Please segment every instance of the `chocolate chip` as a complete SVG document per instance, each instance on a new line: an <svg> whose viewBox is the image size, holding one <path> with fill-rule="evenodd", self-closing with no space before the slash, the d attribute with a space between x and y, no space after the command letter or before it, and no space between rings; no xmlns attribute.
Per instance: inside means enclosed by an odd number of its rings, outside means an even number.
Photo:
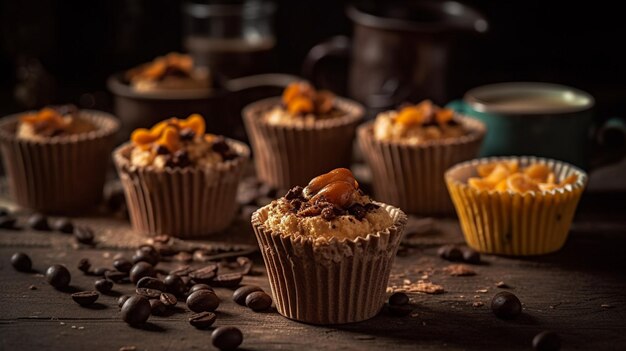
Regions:
<svg viewBox="0 0 626 351"><path fill-rule="evenodd" d="M286 200L290 200L301 199L303 190L303 187L299 186L295 186L288 191L285 196L284 196Z"/></svg>
<svg viewBox="0 0 626 351"><path fill-rule="evenodd" d="M167 290L167 288L164 282L157 278L149 276L143 276L136 284L136 288L148 288L158 290L162 292L168 291Z"/></svg>
<svg viewBox="0 0 626 351"><path fill-rule="evenodd" d="M364 218L367 212L364 206L359 204L355 204L348 208L348 213L353 216L360 221Z"/></svg>
<svg viewBox="0 0 626 351"><path fill-rule="evenodd" d="M152 299L149 301L151 308L151 314L153 315L160 316L164 315L167 311L168 306L166 306L163 302L158 299Z"/></svg>
<svg viewBox="0 0 626 351"><path fill-rule="evenodd" d="M395 292L389 297L388 301L389 305L394 306L398 306L405 305L409 303L409 299L408 295L402 292Z"/></svg>
<svg viewBox="0 0 626 351"><path fill-rule="evenodd" d="M532 343L533 349L537 351L556 351L560 350L561 346L561 341L559 336L557 333L550 331L544 331L534 336Z"/></svg>
<svg viewBox="0 0 626 351"><path fill-rule="evenodd" d="M214 311L220 305L220 300L214 292L207 290L199 290L189 295L186 301L187 307L194 312Z"/></svg>
<svg viewBox="0 0 626 351"><path fill-rule="evenodd" d="M74 230L74 236L77 241L82 244L88 245L92 245L94 242L94 233L92 229L88 227L81 226L79 227L75 227Z"/></svg>
<svg viewBox="0 0 626 351"><path fill-rule="evenodd" d="M185 141L192 141L195 136L195 132L190 128L184 128L179 132L180 138L180 140Z"/></svg>
<svg viewBox="0 0 626 351"><path fill-rule="evenodd" d="M46 279L50 285L57 289L61 289L66 288L69 284L71 280L71 275L69 271L65 266L56 264L49 267L46 271L45 275Z"/></svg>
<svg viewBox="0 0 626 351"><path fill-rule="evenodd" d="M170 151L167 147L163 145L157 144L154 149L154 152L158 155L166 155L170 153Z"/></svg>
<svg viewBox="0 0 626 351"><path fill-rule="evenodd" d="M256 312L266 310L271 307L272 303L272 298L266 293L262 291L256 291L251 293L246 297L245 302L246 306Z"/></svg>
<svg viewBox="0 0 626 351"><path fill-rule="evenodd" d="M98 279L94 284L96 290L104 294L108 293L112 290L113 286L113 282L107 279Z"/></svg>
<svg viewBox="0 0 626 351"><path fill-rule="evenodd" d="M113 261L113 267L117 270L121 272L125 272L128 273L132 269L133 263L128 260L124 258L120 258Z"/></svg>
<svg viewBox="0 0 626 351"><path fill-rule="evenodd" d="M136 284L141 278L146 277L155 277L156 273L152 265L146 262L141 261L141 262L136 263L133 267L130 272L130 281Z"/></svg>
<svg viewBox="0 0 626 351"><path fill-rule="evenodd" d="M50 227L48 223L48 218L42 214L36 213L29 217L27 223L28 227L34 230L43 231L49 231Z"/></svg>
<svg viewBox="0 0 626 351"><path fill-rule="evenodd" d="M195 313L190 316L188 320L191 325L197 328L202 329L207 328L214 324L216 318L216 314L212 312L202 312L198 313Z"/></svg>
<svg viewBox="0 0 626 351"><path fill-rule="evenodd" d="M521 314L522 308L520 300L513 294L507 291L503 291L496 294L492 299L491 304L491 308L494 314L498 317L504 319L512 319L516 317Z"/></svg>
<svg viewBox="0 0 626 351"><path fill-rule="evenodd" d="M221 137L217 137L214 141L212 145L212 150L220 154L224 154L230 151L230 147L226 141L225 138Z"/></svg>
<svg viewBox="0 0 626 351"><path fill-rule="evenodd" d="M77 303L82 306L87 306L92 304L97 300L99 296L98 292L94 291L81 291L83 292L78 292L71 294L72 299Z"/></svg>
<svg viewBox="0 0 626 351"><path fill-rule="evenodd" d="M53 222L53 229L60 232L68 234L72 234L74 231L74 226L72 222L67 218L59 218Z"/></svg>
<svg viewBox="0 0 626 351"><path fill-rule="evenodd" d="M244 276L240 273L228 273L224 274L221 274L214 278L211 285L218 287L225 287L230 288L237 287L241 282Z"/></svg>
<svg viewBox="0 0 626 351"><path fill-rule="evenodd" d="M330 221L336 218L336 216L332 208L328 207L325 207L321 212L321 218L327 221Z"/></svg>
<svg viewBox="0 0 626 351"><path fill-rule="evenodd" d="M151 305L148 299L137 295L135 295L127 299L123 304L121 309L122 315L122 319L127 323L133 325L144 323L147 321L151 313Z"/></svg>
<svg viewBox="0 0 626 351"><path fill-rule="evenodd" d="M11 263L14 268L18 271L23 272L27 272L31 271L32 267L32 262L30 258L27 254L21 252L17 252L12 255L11 259Z"/></svg>
<svg viewBox="0 0 626 351"><path fill-rule="evenodd" d="M241 344L243 340L243 335L239 329L235 327L217 327L212 333L211 337L213 346L214 346L223 351L234 350L238 348Z"/></svg>
<svg viewBox="0 0 626 351"><path fill-rule="evenodd" d="M162 293L159 298L164 305L169 306L173 306L177 304L177 297L170 293Z"/></svg>
<svg viewBox="0 0 626 351"><path fill-rule="evenodd" d="M260 287L255 285L244 285L234 291L233 295L233 299L237 304L242 305L246 305L246 299L248 295L254 292L262 291L264 290Z"/></svg>

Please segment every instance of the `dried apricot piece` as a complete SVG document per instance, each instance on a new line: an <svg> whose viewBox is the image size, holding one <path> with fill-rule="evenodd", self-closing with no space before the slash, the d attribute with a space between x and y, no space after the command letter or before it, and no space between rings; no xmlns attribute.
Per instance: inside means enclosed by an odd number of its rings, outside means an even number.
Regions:
<svg viewBox="0 0 626 351"><path fill-rule="evenodd" d="M506 179L505 179L501 181L495 186L495 190L501 191L505 191L508 190L508 184Z"/></svg>
<svg viewBox="0 0 626 351"><path fill-rule="evenodd" d="M545 182L551 170L549 167L543 164L536 163L529 166L524 169L524 174L533 179L537 181L544 182Z"/></svg>
<svg viewBox="0 0 626 351"><path fill-rule="evenodd" d="M445 124L452 120L454 116L454 111L451 109L444 108L437 111L435 117L436 115L436 119L439 124Z"/></svg>
<svg viewBox="0 0 626 351"><path fill-rule="evenodd" d="M559 187L555 184L551 183L539 183L538 186L541 191L549 191L555 189Z"/></svg>
<svg viewBox="0 0 626 351"><path fill-rule="evenodd" d="M206 126L204 118L199 114L192 114L185 120L179 122L180 129L188 128L194 131L195 135L204 135Z"/></svg>
<svg viewBox="0 0 626 351"><path fill-rule="evenodd" d="M484 180L485 179L474 177L468 179L468 185L473 188L477 190L492 190L493 188L493 184Z"/></svg>
<svg viewBox="0 0 626 351"><path fill-rule="evenodd" d="M507 182L508 188L514 191L522 193L530 191L536 191L540 189L533 180L533 179L524 174L520 173L516 173L511 175L507 178Z"/></svg>
<svg viewBox="0 0 626 351"><path fill-rule="evenodd" d="M408 126L415 125L419 125L424 122L427 115L424 114L421 109L420 109L415 106L408 106L401 109L398 114L395 120L398 123Z"/></svg>
<svg viewBox="0 0 626 351"><path fill-rule="evenodd" d="M355 186L351 182L341 181L337 181L329 183L325 186L314 196L308 201L314 203L319 200L323 199L336 205L339 207L344 208L351 205L353 195L356 190Z"/></svg>
<svg viewBox="0 0 626 351"><path fill-rule="evenodd" d="M304 114L313 112L313 104L312 100L306 97L295 97L287 106L288 112L293 115Z"/></svg>
<svg viewBox="0 0 626 351"><path fill-rule="evenodd" d="M327 185L334 182L339 181L350 183L356 189L358 189L358 183L349 169L345 168L337 168L325 174L316 177L312 179L304 189L304 195L308 197L314 195Z"/></svg>
<svg viewBox="0 0 626 351"><path fill-rule="evenodd" d="M502 164L497 164L493 170L488 176L484 178L484 181L488 182L494 185L507 178L511 173L508 169L507 167Z"/></svg>
<svg viewBox="0 0 626 351"><path fill-rule="evenodd" d="M158 139L159 135L154 135L148 130L144 128L140 128L135 130L134 130L131 135L131 140L134 144L139 145L143 145L151 143Z"/></svg>
<svg viewBox="0 0 626 351"><path fill-rule="evenodd" d="M332 92L325 90L319 91L316 95L315 99L315 103L317 112L322 114L330 112L333 109L335 96Z"/></svg>
<svg viewBox="0 0 626 351"><path fill-rule="evenodd" d="M305 82L295 82L288 85L285 89L282 96L282 101L285 105L289 105L295 98L300 97L307 97L312 98L314 94L314 89L309 83Z"/></svg>
<svg viewBox="0 0 626 351"><path fill-rule="evenodd" d="M572 174L560 181L559 186L564 186L569 184L573 184L577 182L578 178L579 177L575 174Z"/></svg>
<svg viewBox="0 0 626 351"><path fill-rule="evenodd" d="M167 126L163 133L156 143L157 144L165 147L171 152L178 150L179 146L179 134L176 128L172 126Z"/></svg>
<svg viewBox="0 0 626 351"><path fill-rule="evenodd" d="M493 162L489 163L481 164L476 167L478 175L481 177L488 177L495 168L497 164L498 163Z"/></svg>

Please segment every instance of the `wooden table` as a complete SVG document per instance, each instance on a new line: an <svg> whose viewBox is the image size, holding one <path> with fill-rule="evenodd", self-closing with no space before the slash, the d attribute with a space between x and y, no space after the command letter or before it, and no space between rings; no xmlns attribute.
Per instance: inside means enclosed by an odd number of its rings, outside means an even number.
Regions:
<svg viewBox="0 0 626 351"><path fill-rule="evenodd" d="M255 313L231 301L232 290L216 289L221 299L216 326L232 325L241 328L245 337L242 348L249 350L378 350L455 350L466 349L489 350L529 350L534 334L547 329L560 333L564 349L599 350L626 349L626 227L623 194L587 194L584 198L566 246L559 253L533 258L511 258L483 255L483 264L470 267L478 274L467 277L451 277L441 270L450 263L436 257L437 245L446 242L461 243L463 239L455 219L436 220L434 230L412 236L396 260L390 285L402 285L404 278L414 282L426 274L429 280L445 287L445 293L438 295L410 294L415 310L407 317L394 317L384 312L369 321L342 326L312 326L288 320L275 312ZM135 346L137 350L211 350L210 331L196 330L187 323L188 312L183 311L168 317L151 317L148 324L141 328L131 328L121 320L115 296L101 296L95 308L83 308L73 302L68 294L52 289L40 274L28 274L15 271L8 262L12 252L23 251L30 255L37 271L42 272L53 263L66 263L72 274L71 285L78 289L93 289L94 278L83 275L75 267L80 258L89 257L95 266L110 266L113 257L118 251L130 255L130 250L108 246L92 248L74 247L71 237L56 233L0 230L0 350L117 350L123 346ZM499 281L505 282L524 304L523 315L512 321L500 320L491 313L489 305L492 296L503 289L495 287ZM119 220L82 218L76 221L94 225L99 232L129 232L128 223ZM258 284L270 291L265 273L258 276L247 276L243 282ZM116 294L132 293L131 285L115 285ZM259 254L255 258L257 270L263 270ZM254 242L251 233L243 230L248 240Z"/></svg>

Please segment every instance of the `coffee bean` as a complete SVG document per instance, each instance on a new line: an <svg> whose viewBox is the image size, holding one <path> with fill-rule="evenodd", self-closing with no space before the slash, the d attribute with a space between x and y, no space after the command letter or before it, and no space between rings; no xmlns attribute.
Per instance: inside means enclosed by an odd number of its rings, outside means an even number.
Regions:
<svg viewBox="0 0 626 351"><path fill-rule="evenodd" d="M212 312L202 312L198 313L195 313L190 316L188 320L191 325L197 328L202 329L207 328L214 324L216 318L216 314Z"/></svg>
<svg viewBox="0 0 626 351"><path fill-rule="evenodd" d="M206 284L195 284L190 288L188 293L190 294L196 291L201 290L208 290L212 292L215 290L210 286Z"/></svg>
<svg viewBox="0 0 626 351"><path fill-rule="evenodd" d="M49 231L50 227L48 223L48 218L41 214L37 213L30 216L27 221L27 224L29 228L40 231Z"/></svg>
<svg viewBox="0 0 626 351"><path fill-rule="evenodd" d="M238 328L234 327L217 327L212 333L211 337L213 346L214 346L223 351L235 350L240 346L243 340L243 334Z"/></svg>
<svg viewBox="0 0 626 351"><path fill-rule="evenodd" d="M90 260L86 258L82 258L79 262L77 266L77 268L81 271L85 273L89 273L91 266Z"/></svg>
<svg viewBox="0 0 626 351"><path fill-rule="evenodd" d="M119 297L117 301L118 303L118 307L121 308L126 301L127 300L132 296L127 295L123 295Z"/></svg>
<svg viewBox="0 0 626 351"><path fill-rule="evenodd" d="M188 265L183 265L185 266L182 266L169 272L169 274L181 276L180 277L188 276L194 269Z"/></svg>
<svg viewBox="0 0 626 351"><path fill-rule="evenodd" d="M12 255L11 259L11 263L14 268L18 271L23 272L27 272L31 271L32 267L32 262L30 258L27 254L21 252L17 252Z"/></svg>
<svg viewBox="0 0 626 351"><path fill-rule="evenodd" d="M262 291L256 291L251 293L246 297L245 302L246 306L255 311L260 311L267 310L272 304L272 298L266 293Z"/></svg>
<svg viewBox="0 0 626 351"><path fill-rule="evenodd" d="M62 289L68 286L71 280L71 276L70 273L66 267L62 265L55 264L49 267L46 271L45 275L48 283L57 289Z"/></svg>
<svg viewBox="0 0 626 351"><path fill-rule="evenodd" d="M408 295L402 292L396 292L391 295L388 300L389 305L394 306L398 306L405 305L409 303L409 299Z"/></svg>
<svg viewBox="0 0 626 351"><path fill-rule="evenodd" d="M151 313L152 315L161 316L165 314L167 310L167 306L164 304L158 299L152 299L148 302L150 302L151 309Z"/></svg>
<svg viewBox="0 0 626 351"><path fill-rule="evenodd" d="M158 290L154 289L146 288L136 288L136 294L144 297L148 299L159 299L162 292Z"/></svg>
<svg viewBox="0 0 626 351"><path fill-rule="evenodd" d="M138 288L148 288L158 290L162 292L167 291L167 289L165 285L162 281L157 278L148 276L145 276L140 279L136 284L137 289Z"/></svg>
<svg viewBox="0 0 626 351"><path fill-rule="evenodd" d="M391 315L399 317L407 316L408 315L413 311L413 307L412 306L408 304L398 305L391 305L391 304L387 306L389 311Z"/></svg>
<svg viewBox="0 0 626 351"><path fill-rule="evenodd" d="M507 291L503 291L496 294L493 298L491 302L491 308L494 314L498 317L504 319L512 319L516 317L521 313L522 309L521 303L519 299L513 294Z"/></svg>
<svg viewBox="0 0 626 351"><path fill-rule="evenodd" d="M140 261L133 266L130 272L130 278L132 282L136 284L141 278L146 277L155 277L156 273L152 265L146 262Z"/></svg>
<svg viewBox="0 0 626 351"><path fill-rule="evenodd" d="M6 207L0 207L0 217L9 215L10 212L9 211Z"/></svg>
<svg viewBox="0 0 626 351"><path fill-rule="evenodd" d="M67 218L60 218L54 221L52 226L54 230L64 233L68 234L72 234L74 231L74 226L72 222Z"/></svg>
<svg viewBox="0 0 626 351"><path fill-rule="evenodd" d="M198 312L213 311L218 307L220 303L219 299L215 293L208 290L199 290L189 295L186 301L188 308L194 312Z"/></svg>
<svg viewBox="0 0 626 351"><path fill-rule="evenodd" d="M189 277L196 283L208 283L212 281L215 277L217 272L218 266L215 264L211 264L206 266L199 269L193 271L189 273Z"/></svg>
<svg viewBox="0 0 626 351"><path fill-rule="evenodd" d="M170 293L162 293L159 298L164 305L169 306L173 306L177 304L177 297Z"/></svg>
<svg viewBox="0 0 626 351"><path fill-rule="evenodd" d="M167 291L177 296L180 296L184 294L187 288L187 287L183 280L178 275L174 275L170 274L164 278L163 282L167 289Z"/></svg>
<svg viewBox="0 0 626 351"><path fill-rule="evenodd" d="M94 284L96 290L104 294L108 293L112 290L113 286L113 282L107 279L98 279Z"/></svg>
<svg viewBox="0 0 626 351"><path fill-rule="evenodd" d="M481 258L480 253L473 249L468 247L465 247L461 249L463 258L463 261L468 262L466 263L476 264L480 263Z"/></svg>
<svg viewBox="0 0 626 351"><path fill-rule="evenodd" d="M244 276L240 273L228 273L219 275L212 281L212 285L218 287L223 287L232 288L237 287L241 282Z"/></svg>
<svg viewBox="0 0 626 351"><path fill-rule="evenodd" d="M122 315L122 319L128 324L133 325L144 323L147 321L151 313L151 305L148 299L137 295L135 295L127 299L123 304L121 310Z"/></svg>
<svg viewBox="0 0 626 351"><path fill-rule="evenodd" d="M253 262L247 257L243 257L243 256L237 258L237 262L240 266L242 269L240 274L247 275L252 271L253 266Z"/></svg>
<svg viewBox="0 0 626 351"><path fill-rule="evenodd" d="M94 242L94 233L92 229L88 227L81 226L79 227L75 227L74 230L74 236L76 240L77 241L82 244L88 245L92 245Z"/></svg>
<svg viewBox="0 0 626 351"><path fill-rule="evenodd" d="M149 263L154 266L160 261L160 255L154 247L150 245L141 245L135 252L132 258L133 263L144 262Z"/></svg>
<svg viewBox="0 0 626 351"><path fill-rule="evenodd" d="M104 275L107 279L111 280L111 281L119 284L128 282L129 280L129 274L124 272L109 270L107 270Z"/></svg>
<svg viewBox="0 0 626 351"><path fill-rule="evenodd" d="M1 216L0 219L0 228L5 229L15 229L15 225L17 221L16 217L9 215L5 215L7 216Z"/></svg>
<svg viewBox="0 0 626 351"><path fill-rule="evenodd" d="M233 299L237 304L246 306L246 300L247 296L253 292L262 291L264 290L260 287L255 285L244 285L234 291L233 295Z"/></svg>
<svg viewBox="0 0 626 351"><path fill-rule="evenodd" d="M559 336L557 333L550 331L545 331L538 334L533 338L532 345L534 350L539 351L556 351L560 350L561 346L561 341Z"/></svg>
<svg viewBox="0 0 626 351"><path fill-rule="evenodd" d="M97 300L99 296L98 292L94 291L81 291L83 292L78 292L71 294L72 299L77 303L82 306L87 306L92 304Z"/></svg>
<svg viewBox="0 0 626 351"><path fill-rule="evenodd" d="M113 267L119 271L122 272L128 273L132 269L133 263L128 260L124 258L120 258L113 261Z"/></svg>
<svg viewBox="0 0 626 351"><path fill-rule="evenodd" d="M107 272L111 271L110 270L109 268L103 267L97 267L92 273L93 275L98 276L105 276Z"/></svg>
<svg viewBox="0 0 626 351"><path fill-rule="evenodd" d="M461 250L457 247L453 245L444 245L438 249L438 254L440 257L449 261L462 261L463 257Z"/></svg>

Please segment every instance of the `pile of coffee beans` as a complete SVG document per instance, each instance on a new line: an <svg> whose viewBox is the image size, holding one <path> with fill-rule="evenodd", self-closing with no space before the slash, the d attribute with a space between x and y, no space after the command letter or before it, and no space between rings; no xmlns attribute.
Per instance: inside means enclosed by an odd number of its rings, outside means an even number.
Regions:
<svg viewBox="0 0 626 351"><path fill-rule="evenodd" d="M448 244L440 247L437 252L440 257L446 260L454 262L464 262L472 264L479 264L481 261L480 253L473 249L465 246L460 247L455 245Z"/></svg>

